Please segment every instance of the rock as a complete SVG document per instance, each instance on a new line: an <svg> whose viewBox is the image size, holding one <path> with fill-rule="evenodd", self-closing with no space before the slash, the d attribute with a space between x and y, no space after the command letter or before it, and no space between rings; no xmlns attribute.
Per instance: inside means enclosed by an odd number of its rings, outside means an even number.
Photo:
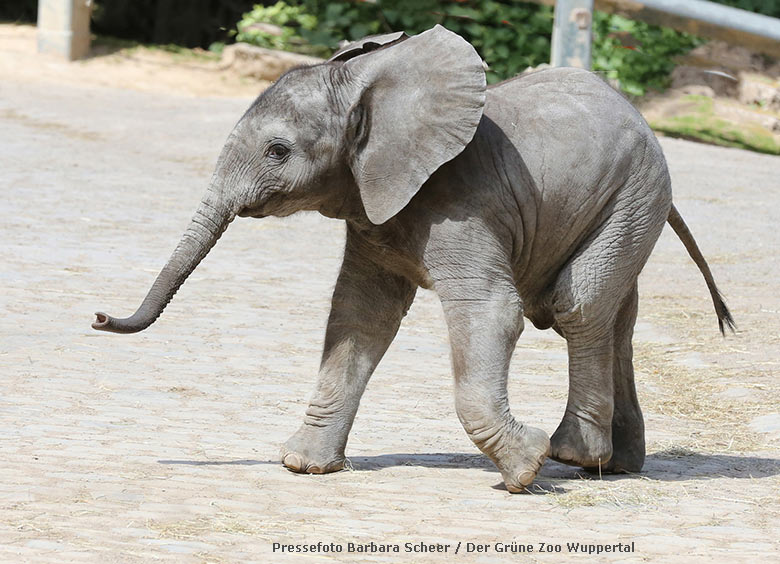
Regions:
<svg viewBox="0 0 780 564"><path fill-rule="evenodd" d="M688 95L705 96L705 97L714 98L716 94L715 93L714 89L709 86L696 84L688 84L690 85L683 86L679 89L681 93Z"/></svg>
<svg viewBox="0 0 780 564"><path fill-rule="evenodd" d="M776 80L780 80L780 61L777 61L768 65L763 74L772 78Z"/></svg>
<svg viewBox="0 0 780 564"><path fill-rule="evenodd" d="M672 88L691 94L698 94L710 97L721 96L738 99L744 103L760 103L763 99L767 104L777 92L765 83L777 82L780 71L780 63L742 47L731 45L722 41L711 41L694 49L684 56L679 58L679 64L671 74Z"/></svg>
<svg viewBox="0 0 780 564"><path fill-rule="evenodd" d="M776 111L780 111L780 83L765 76L749 73L740 73L740 81L738 91L738 98L741 103L746 104L757 104L763 108Z"/></svg>
<svg viewBox="0 0 780 564"><path fill-rule="evenodd" d="M716 68L734 72L742 70L746 71L761 72L765 70L767 59L762 55L753 52L743 47L731 45L723 41L710 41L694 49L680 59L684 65L705 68Z"/></svg>
<svg viewBox="0 0 780 564"><path fill-rule="evenodd" d="M281 37L285 30L281 27L273 24L261 22L257 22L242 28L245 31L258 31L272 36Z"/></svg>
<svg viewBox="0 0 780 564"><path fill-rule="evenodd" d="M226 46L223 51L220 67L224 69L230 68L240 75L266 81L274 81L285 72L295 67L317 64L324 62L319 58L293 53L262 48L244 43L238 43L233 45Z"/></svg>
<svg viewBox="0 0 780 564"><path fill-rule="evenodd" d="M732 97L736 95L738 88L738 79L730 74L730 69L723 67L716 68L712 67L705 68L694 66L680 65L675 68L671 75L671 88L679 90L705 87L709 97L720 96Z"/></svg>

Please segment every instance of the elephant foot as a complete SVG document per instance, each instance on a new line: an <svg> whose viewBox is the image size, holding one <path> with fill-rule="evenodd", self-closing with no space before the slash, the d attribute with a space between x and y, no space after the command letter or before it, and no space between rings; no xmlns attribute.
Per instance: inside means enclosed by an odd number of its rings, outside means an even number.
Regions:
<svg viewBox="0 0 780 564"><path fill-rule="evenodd" d="M570 411L567 411L560 425L551 438L551 458L561 463L588 468L605 468L613 455L611 432L611 426L603 427L597 424L589 417L577 415Z"/></svg>
<svg viewBox="0 0 780 564"><path fill-rule="evenodd" d="M613 428L613 452L612 456L606 464L602 464L600 471L598 466L585 466L584 468L587 472L595 474L602 473L612 474L627 473L636 473L640 472L643 466L645 458L645 445L643 436L631 442L615 439L615 431Z"/></svg>
<svg viewBox="0 0 780 564"><path fill-rule="evenodd" d="M523 426L520 433L513 437L515 443L501 449L501 457L493 459L502 475L507 490L512 493L518 493L525 492L527 487L533 482L550 452L550 441L547 435L543 430L527 426Z"/></svg>
<svg viewBox="0 0 780 564"><path fill-rule="evenodd" d="M597 466L585 466L585 470L593 474L604 473L612 474L623 473L637 473L641 471L645 458L645 451L644 422L638 406L634 409L627 409L623 406L617 405L613 416L612 429L612 446L613 452L612 456L606 464L602 463L601 468Z"/></svg>
<svg viewBox="0 0 780 564"><path fill-rule="evenodd" d="M288 469L297 473L322 474L335 472L343 469L346 461L343 448L333 448L320 428L313 432L310 427L305 425L282 446L280 453L282 464Z"/></svg>
<svg viewBox="0 0 780 564"><path fill-rule="evenodd" d="M606 464L602 464L600 469L598 466L584 466L585 471L592 474L613 474L636 473L640 472L643 466L644 458L644 451L640 455L637 453L622 453L614 452L611 459Z"/></svg>

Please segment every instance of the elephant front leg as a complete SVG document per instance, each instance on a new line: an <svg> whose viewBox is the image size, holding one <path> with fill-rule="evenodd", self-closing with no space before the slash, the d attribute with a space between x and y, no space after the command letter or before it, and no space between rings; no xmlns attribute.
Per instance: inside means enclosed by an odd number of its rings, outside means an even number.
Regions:
<svg viewBox="0 0 780 564"><path fill-rule="evenodd" d="M361 397L370 377L398 330L401 320L412 303L416 289L410 282L383 269L361 254L348 236L344 260L334 292L316 390L307 408L303 424L281 449L281 461L291 471L306 473L327 473L342 469L345 462L345 447Z"/></svg>
<svg viewBox="0 0 780 564"><path fill-rule="evenodd" d="M523 313L522 304L513 285L509 281L499 287L487 288L454 287L451 281L438 287L449 329L454 373L457 414L465 430L476 446L497 465L509 492L520 492L532 483L549 452L550 442L545 432L518 422L511 414L507 394L507 377L512 352L523 328Z"/></svg>

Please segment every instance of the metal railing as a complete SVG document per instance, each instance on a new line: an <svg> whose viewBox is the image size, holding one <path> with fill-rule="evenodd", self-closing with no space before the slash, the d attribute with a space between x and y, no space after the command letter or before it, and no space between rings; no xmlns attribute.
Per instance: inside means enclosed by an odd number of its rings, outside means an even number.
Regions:
<svg viewBox="0 0 780 564"><path fill-rule="evenodd" d="M553 31L551 65L556 66L575 66L590 68L592 14L594 9L611 13L657 25L669 27L704 37L718 39L776 57L780 57L780 19L767 16L703 0L529 0L538 3L555 6L555 19Z"/></svg>

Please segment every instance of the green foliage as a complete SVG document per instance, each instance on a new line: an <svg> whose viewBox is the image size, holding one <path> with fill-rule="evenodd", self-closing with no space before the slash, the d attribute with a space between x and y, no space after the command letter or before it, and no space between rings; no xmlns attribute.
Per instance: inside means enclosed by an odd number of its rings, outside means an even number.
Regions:
<svg viewBox="0 0 780 564"><path fill-rule="evenodd" d="M549 60L553 12L551 7L507 0L376 0L376 2L303 0L295 2L280 2L269 8L257 6L239 22L237 39L261 46L310 53L319 46L325 55L337 49L341 40L355 40L367 35L402 30L414 35L438 23L461 35L472 43L489 66L488 81L492 83L517 74L529 66L534 66ZM269 23L280 26L284 31L273 38L256 28L258 23ZM304 14L308 15L314 20L302 20Z"/></svg>
<svg viewBox="0 0 780 564"><path fill-rule="evenodd" d="M684 53L703 42L691 35L629 19L596 11L593 24L594 41L593 46L593 70L604 72L608 78L617 79L621 87L626 93L637 96L644 95L647 89L662 90L668 86L669 76L675 65L674 57Z"/></svg>
<svg viewBox="0 0 780 564"><path fill-rule="evenodd" d="M462 36L472 44L489 66L487 74L488 82L494 83L522 72L525 68L547 62L550 55L550 35L552 30L553 12L551 7L519 2L488 0L441 1L435 0L403 0L396 2L376 2L389 29L403 29L409 33L418 33L438 23Z"/></svg>
<svg viewBox="0 0 780 564"><path fill-rule="evenodd" d="M308 43L324 46L328 51L328 55L339 48L339 43L346 39L356 39L385 31L379 18L376 6L360 1L336 1L304 0L300 3L311 13L315 14L318 20L318 25L316 29L309 31L304 35Z"/></svg>
<svg viewBox="0 0 780 564"><path fill-rule="evenodd" d="M239 22L237 39L263 46L325 56L336 50L341 39L353 40L372 34L401 30L414 35L439 23L462 36L474 46L489 66L487 74L488 82L493 83L514 76L530 66L535 66L549 61L553 14L552 7L509 0L377 0L371 2L358 0L287 0L270 7L257 6ZM673 57L684 53L700 41L689 35L612 15L596 12L594 19L594 69L619 82L622 89L632 95L643 95L647 89L663 89L674 66ZM262 30L261 22L279 26L280 30L274 37Z"/></svg>
<svg viewBox="0 0 780 564"><path fill-rule="evenodd" d="M244 15L237 25L237 40L266 48L311 53L318 51L326 51L327 48L308 43L302 34L317 29L318 20L316 16L308 12L304 6L289 5L282 1L270 6L255 5L253 9Z"/></svg>

